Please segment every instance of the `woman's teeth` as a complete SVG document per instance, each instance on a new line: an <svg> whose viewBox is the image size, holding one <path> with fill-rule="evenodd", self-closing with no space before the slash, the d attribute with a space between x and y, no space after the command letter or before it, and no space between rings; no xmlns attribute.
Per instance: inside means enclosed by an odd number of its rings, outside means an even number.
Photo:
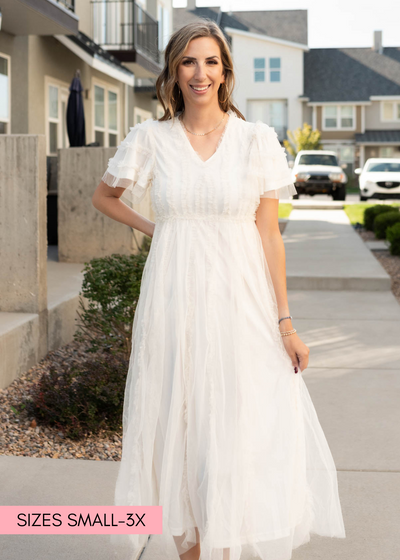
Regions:
<svg viewBox="0 0 400 560"><path fill-rule="evenodd" d="M191 88L197 91L205 91L211 84L207 85L209 86L202 87L198 87L190 85L190 87L193 87Z"/></svg>

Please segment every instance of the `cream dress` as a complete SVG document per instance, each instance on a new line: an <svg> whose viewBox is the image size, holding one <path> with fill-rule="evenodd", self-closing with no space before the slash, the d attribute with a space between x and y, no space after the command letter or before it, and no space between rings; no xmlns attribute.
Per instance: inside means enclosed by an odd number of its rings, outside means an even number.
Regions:
<svg viewBox="0 0 400 560"><path fill-rule="evenodd" d="M278 314L274 290L254 215L262 197L283 198L296 193L284 151L273 128L260 121L246 122L231 111L215 153L205 162L193 148L179 119L161 122L151 119L132 127L109 163L102 179L110 186L126 187L122 198L138 204L149 189L156 225L142 279L140 296L133 323L132 351L126 385L123 418L123 451L115 492L115 505L163 505L163 535L153 535L154 550L163 550L163 559L174 560L200 540L202 560L238 560L247 547L248 553L263 560L290 560L294 548L309 541L311 533L331 537L345 538L335 464L302 375L296 374L284 347L278 326ZM112 536L113 544L125 543L131 552L124 557L133 559L148 538L144 535ZM141 560L149 560L153 556L146 549Z"/></svg>

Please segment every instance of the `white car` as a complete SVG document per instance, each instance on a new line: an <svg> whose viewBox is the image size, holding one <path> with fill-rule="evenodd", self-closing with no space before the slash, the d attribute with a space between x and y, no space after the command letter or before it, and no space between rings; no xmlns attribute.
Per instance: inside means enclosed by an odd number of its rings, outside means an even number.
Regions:
<svg viewBox="0 0 400 560"><path fill-rule="evenodd" d="M346 186L348 179L342 168L339 164L335 151L319 150L302 150L298 152L293 165L292 172L293 181L298 194L292 197L298 199L300 194L308 194L312 196L316 194L327 194L332 196L333 200L345 200L346 196Z"/></svg>
<svg viewBox="0 0 400 560"><path fill-rule="evenodd" d="M370 198L400 198L400 158L370 158L365 163L364 167L355 169L355 173L359 176L360 200L364 201Z"/></svg>

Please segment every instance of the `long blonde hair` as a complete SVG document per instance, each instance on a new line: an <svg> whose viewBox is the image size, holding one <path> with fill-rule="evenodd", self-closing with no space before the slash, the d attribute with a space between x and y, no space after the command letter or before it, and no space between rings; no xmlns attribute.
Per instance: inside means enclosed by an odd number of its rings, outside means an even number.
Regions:
<svg viewBox="0 0 400 560"><path fill-rule="evenodd" d="M220 108L225 112L233 110L239 118L246 120L242 113L233 105L232 94L235 83L232 58L228 44L218 25L212 20L203 17L198 21L189 23L173 33L165 49L165 64L163 69L156 81L156 89L157 97L164 110L164 115L157 120L162 121L168 120L176 116L177 112L184 110L184 100L179 86L176 82L178 67L191 40L201 37L210 37L216 40L220 47L222 63L225 77L225 81L218 90L218 99Z"/></svg>

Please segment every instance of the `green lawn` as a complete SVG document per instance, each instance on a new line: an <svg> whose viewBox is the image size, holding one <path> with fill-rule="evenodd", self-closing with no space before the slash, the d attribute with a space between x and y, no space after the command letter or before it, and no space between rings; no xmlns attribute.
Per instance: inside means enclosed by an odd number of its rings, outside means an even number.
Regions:
<svg viewBox="0 0 400 560"><path fill-rule="evenodd" d="M356 204L345 204L344 209L352 225L358 222L363 225L364 217L364 212L365 208L379 204L383 202L378 200L378 201L373 203L369 202L363 202ZM394 203L390 205L396 207L400 206L400 203Z"/></svg>
<svg viewBox="0 0 400 560"><path fill-rule="evenodd" d="M279 206L279 218L288 218L292 210L292 204L288 203L280 203Z"/></svg>

